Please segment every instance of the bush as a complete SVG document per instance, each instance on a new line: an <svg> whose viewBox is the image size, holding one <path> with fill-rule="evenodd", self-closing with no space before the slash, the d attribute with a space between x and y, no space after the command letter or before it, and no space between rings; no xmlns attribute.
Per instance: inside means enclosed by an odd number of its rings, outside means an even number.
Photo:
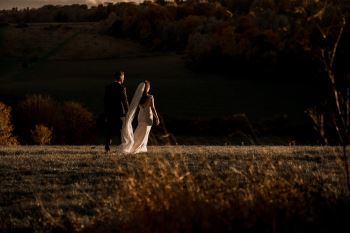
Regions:
<svg viewBox="0 0 350 233"><path fill-rule="evenodd" d="M95 121L92 113L76 102L65 102L63 105L58 103L48 96L36 95L28 96L22 101L18 104L16 111L16 125L22 141L25 143L46 144L88 144L94 142L94 136Z"/></svg>
<svg viewBox="0 0 350 233"><path fill-rule="evenodd" d="M59 130L61 121L61 115L60 111L59 106L52 98L48 96L36 95L29 95L24 100L19 103L16 109L16 125L20 136L23 143L33 143L32 139L31 130L35 129L36 125L44 125L55 130L58 134L53 135L54 142L58 143L62 141L59 136Z"/></svg>
<svg viewBox="0 0 350 233"><path fill-rule="evenodd" d="M0 102L0 145L13 145L17 144L17 140L16 138L12 136L13 128L13 126L11 120L11 107L6 106L4 103Z"/></svg>
<svg viewBox="0 0 350 233"><path fill-rule="evenodd" d="M44 125L39 124L41 125L36 125L34 130L31 131L31 135L33 140L36 144L43 145L47 145L51 143L52 135L52 129L50 129Z"/></svg>
<svg viewBox="0 0 350 233"><path fill-rule="evenodd" d="M65 139L66 143L71 144L83 144L92 143L94 140L93 131L95 127L95 121L91 112L90 112L79 103L75 102L64 102L62 110L64 121L64 131Z"/></svg>

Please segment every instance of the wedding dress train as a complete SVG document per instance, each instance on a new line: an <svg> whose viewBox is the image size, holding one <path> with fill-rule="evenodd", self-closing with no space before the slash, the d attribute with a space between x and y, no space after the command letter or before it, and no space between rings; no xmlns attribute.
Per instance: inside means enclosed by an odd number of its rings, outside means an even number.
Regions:
<svg viewBox="0 0 350 233"><path fill-rule="evenodd" d="M153 114L151 109L151 105L153 101L153 96L150 96L150 101L148 101L144 104L143 105L139 105L138 124L138 125L134 133L134 144L131 150L132 154L133 153L147 152L147 146L149 135L153 122Z"/></svg>
<svg viewBox="0 0 350 233"><path fill-rule="evenodd" d="M136 153L147 152L147 146L149 134L153 123L153 114L151 109L151 105L153 102L153 96L150 96L150 101L146 101L146 103L142 105L139 105L145 87L145 83L140 83L134 95L130 105L128 113L126 115L122 129L122 143L120 147L121 152L126 153ZM138 125L134 133L133 131L132 124L135 114L138 106L139 108L138 121Z"/></svg>

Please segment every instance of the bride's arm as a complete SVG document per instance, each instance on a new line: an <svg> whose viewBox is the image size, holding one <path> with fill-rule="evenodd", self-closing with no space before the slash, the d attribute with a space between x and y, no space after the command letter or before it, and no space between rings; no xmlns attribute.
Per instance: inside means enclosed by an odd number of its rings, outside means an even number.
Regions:
<svg viewBox="0 0 350 233"><path fill-rule="evenodd" d="M159 126L160 122L157 112L155 108L154 99L153 95L151 98L151 108L153 113L155 117L156 123L157 126L158 124Z"/></svg>

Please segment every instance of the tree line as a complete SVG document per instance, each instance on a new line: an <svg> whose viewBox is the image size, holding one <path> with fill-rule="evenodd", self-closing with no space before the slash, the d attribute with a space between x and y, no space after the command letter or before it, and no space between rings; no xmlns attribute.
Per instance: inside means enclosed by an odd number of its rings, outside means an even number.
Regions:
<svg viewBox="0 0 350 233"><path fill-rule="evenodd" d="M300 0L293 1L285 0L238 0L204 1L193 0L184 2L180 1L174 2L158 1L154 2L105 4L90 8L85 5L79 5L55 6L49 5L36 9L16 9L0 11L0 22L15 23L58 22L107 22L104 32L116 37L132 39L141 43L156 51L174 51L184 53L188 67L199 70L213 70L251 77L258 78L262 75L281 79L288 78L316 78L323 74L322 65L317 58L320 49L329 45L336 39L334 34L340 26L342 17L349 18L350 1ZM346 25L339 47L336 70L337 76L344 77L349 72L346 64L349 54L350 47L346 42L349 38L349 26Z"/></svg>

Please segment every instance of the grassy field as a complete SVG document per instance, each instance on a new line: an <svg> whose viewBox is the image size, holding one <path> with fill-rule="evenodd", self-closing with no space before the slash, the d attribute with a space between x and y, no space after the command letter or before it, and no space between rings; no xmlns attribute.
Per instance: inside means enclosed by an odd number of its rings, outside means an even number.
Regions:
<svg viewBox="0 0 350 233"><path fill-rule="evenodd" d="M125 155L114 152L108 156L103 153L103 148L99 146L25 146L0 148L0 232L233 232L340 232L341 227L347 227L350 205L341 164L337 156L338 148L332 147L256 147L176 146L150 147L148 154Z"/></svg>
<svg viewBox="0 0 350 233"><path fill-rule="evenodd" d="M200 74L188 69L181 54L157 54L131 41L113 38L100 33L98 24L80 24L31 24L26 28L17 28L13 25L1 30L0 63L0 100L35 93L46 93L60 100L76 100L81 102L97 115L102 112L102 98L105 85L112 81L113 73L118 70L126 70L126 84L128 88L130 99L138 83L146 78L152 81L152 91L156 97L156 103L161 113L171 117L221 117L239 113L246 113L250 119L254 120L272 117L276 115L289 115L293 118L303 116L306 107L318 101L319 91L313 84L290 80L283 80L267 81L261 77L257 77L253 80L249 80L244 77L235 77L213 72Z"/></svg>

